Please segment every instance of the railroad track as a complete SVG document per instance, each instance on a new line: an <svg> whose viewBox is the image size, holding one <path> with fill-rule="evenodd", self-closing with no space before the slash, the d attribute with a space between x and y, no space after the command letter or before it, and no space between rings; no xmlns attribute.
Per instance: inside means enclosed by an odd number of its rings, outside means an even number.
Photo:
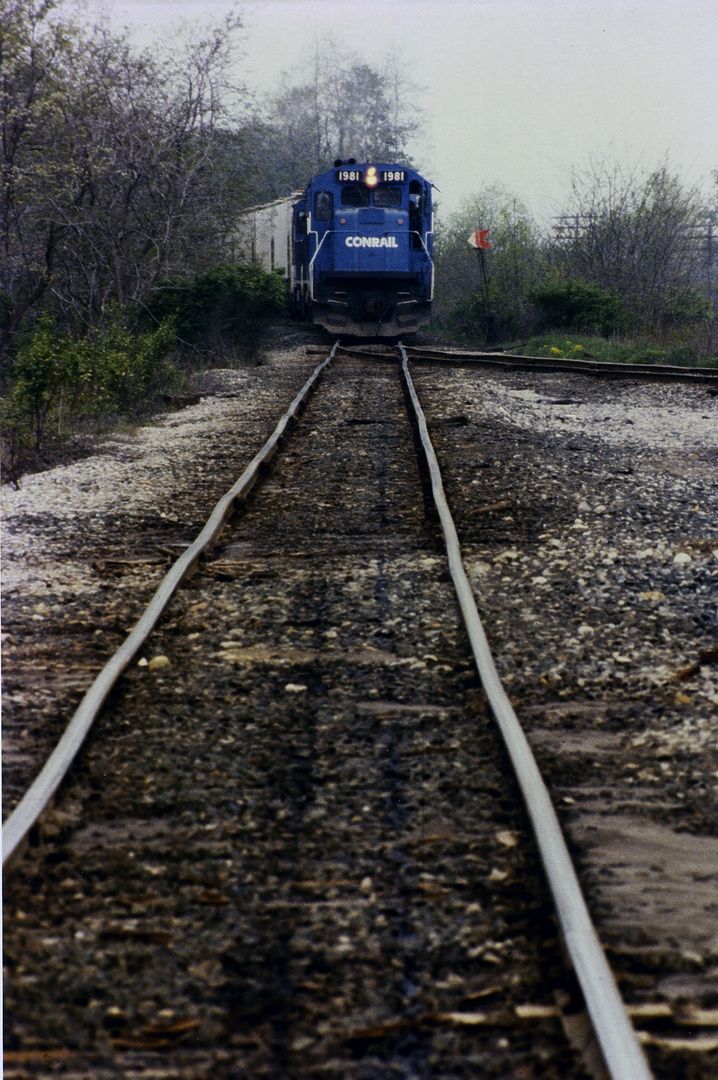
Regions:
<svg viewBox="0 0 718 1080"><path fill-rule="evenodd" d="M514 785L472 674L472 649L514 759L525 755L520 733L511 732L511 706L496 682L464 581L458 588L471 633L460 623L435 525L426 527L422 489L440 490L434 462L416 462L403 398L416 399L406 365L403 391L393 365L349 358L329 368L269 479L236 516L289 424L290 414L165 581L164 594L194 565L195 573L172 600L153 640L153 662L137 667L145 632L158 624L161 597L81 708L77 729L93 721L117 673L134 663L96 726L66 787L7 890L15 912L39 906L41 930L23 938L43 967L12 957L20 976L13 991L18 1062L69 1052L91 1068L116 1067L118 1056L145 1063L160 1051L178 1069L264 1076L319 1076L330 1062L337 1075L398 1074L408 1060L417 1075L447 1076L459 1061L498 1076L508 1068L545 1069L545 1075L580 1076L588 1066L562 1036L581 1012L558 950L550 905ZM561 844L550 808L542 807L549 820L549 879L564 916L564 929L612 1076L649 1076L585 916L563 892L572 871L552 860ZM28 831L16 818L7 827L9 855ZM542 787L535 772L519 781L530 803ZM462 578L450 525L442 520L455 572ZM46 773L50 795L59 781L55 764ZM420 411L415 427L430 455ZM604 986L591 1001L593 976Z"/></svg>
<svg viewBox="0 0 718 1080"><path fill-rule="evenodd" d="M412 346L406 349L407 357L418 362L426 361L501 370L519 370L541 372L562 372L618 379L636 379L675 382L683 381L718 386L718 369L661 364L630 364L602 361L586 358L538 357L500 352L463 350ZM378 346L371 351L378 358L389 359L392 352ZM341 347L344 355L361 355L361 348Z"/></svg>

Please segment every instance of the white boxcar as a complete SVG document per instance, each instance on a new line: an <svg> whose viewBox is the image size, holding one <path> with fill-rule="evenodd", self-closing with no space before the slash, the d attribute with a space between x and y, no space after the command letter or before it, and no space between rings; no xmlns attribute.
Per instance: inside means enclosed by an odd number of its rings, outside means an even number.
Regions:
<svg viewBox="0 0 718 1080"><path fill-rule="evenodd" d="M233 247L233 255L240 261L258 261L266 271L284 270L289 282L291 277L292 261L292 208L302 193L294 193L288 197L270 203L248 208L239 216Z"/></svg>

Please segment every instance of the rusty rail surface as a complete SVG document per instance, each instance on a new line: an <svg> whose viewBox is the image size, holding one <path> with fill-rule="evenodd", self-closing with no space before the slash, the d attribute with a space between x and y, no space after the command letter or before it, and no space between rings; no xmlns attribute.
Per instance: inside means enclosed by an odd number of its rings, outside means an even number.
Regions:
<svg viewBox="0 0 718 1080"><path fill-rule="evenodd" d="M433 348L429 346L403 346L409 358L418 362L425 362L493 368L501 370L530 370L550 372L566 372L601 377L621 379L641 378L651 381L683 381L718 386L718 367L688 367L664 364L634 364L593 360L587 358L541 357L486 350L468 350ZM385 344L366 345L340 345L339 353L353 358L387 360L395 358L393 347ZM329 346L309 346L307 352L325 352Z"/></svg>

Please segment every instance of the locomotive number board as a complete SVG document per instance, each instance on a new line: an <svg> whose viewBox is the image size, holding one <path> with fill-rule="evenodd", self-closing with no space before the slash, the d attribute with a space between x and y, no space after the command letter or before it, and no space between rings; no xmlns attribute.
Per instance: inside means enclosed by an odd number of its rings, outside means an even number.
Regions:
<svg viewBox="0 0 718 1080"><path fill-rule="evenodd" d="M338 169L335 180L339 183L363 182L364 178L364 174L362 170L348 168ZM407 178L406 170L384 170L379 173L379 182L405 182Z"/></svg>

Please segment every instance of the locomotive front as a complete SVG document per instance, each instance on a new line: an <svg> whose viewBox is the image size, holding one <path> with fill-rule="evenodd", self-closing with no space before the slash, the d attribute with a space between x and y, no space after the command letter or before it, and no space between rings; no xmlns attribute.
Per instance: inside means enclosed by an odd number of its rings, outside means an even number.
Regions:
<svg viewBox="0 0 718 1080"><path fill-rule="evenodd" d="M292 298L295 311L332 332L367 337L394 337L415 331L430 320L433 283L431 185L412 169L392 164L361 163L336 161L334 168L315 177L293 209L293 236Z"/></svg>

